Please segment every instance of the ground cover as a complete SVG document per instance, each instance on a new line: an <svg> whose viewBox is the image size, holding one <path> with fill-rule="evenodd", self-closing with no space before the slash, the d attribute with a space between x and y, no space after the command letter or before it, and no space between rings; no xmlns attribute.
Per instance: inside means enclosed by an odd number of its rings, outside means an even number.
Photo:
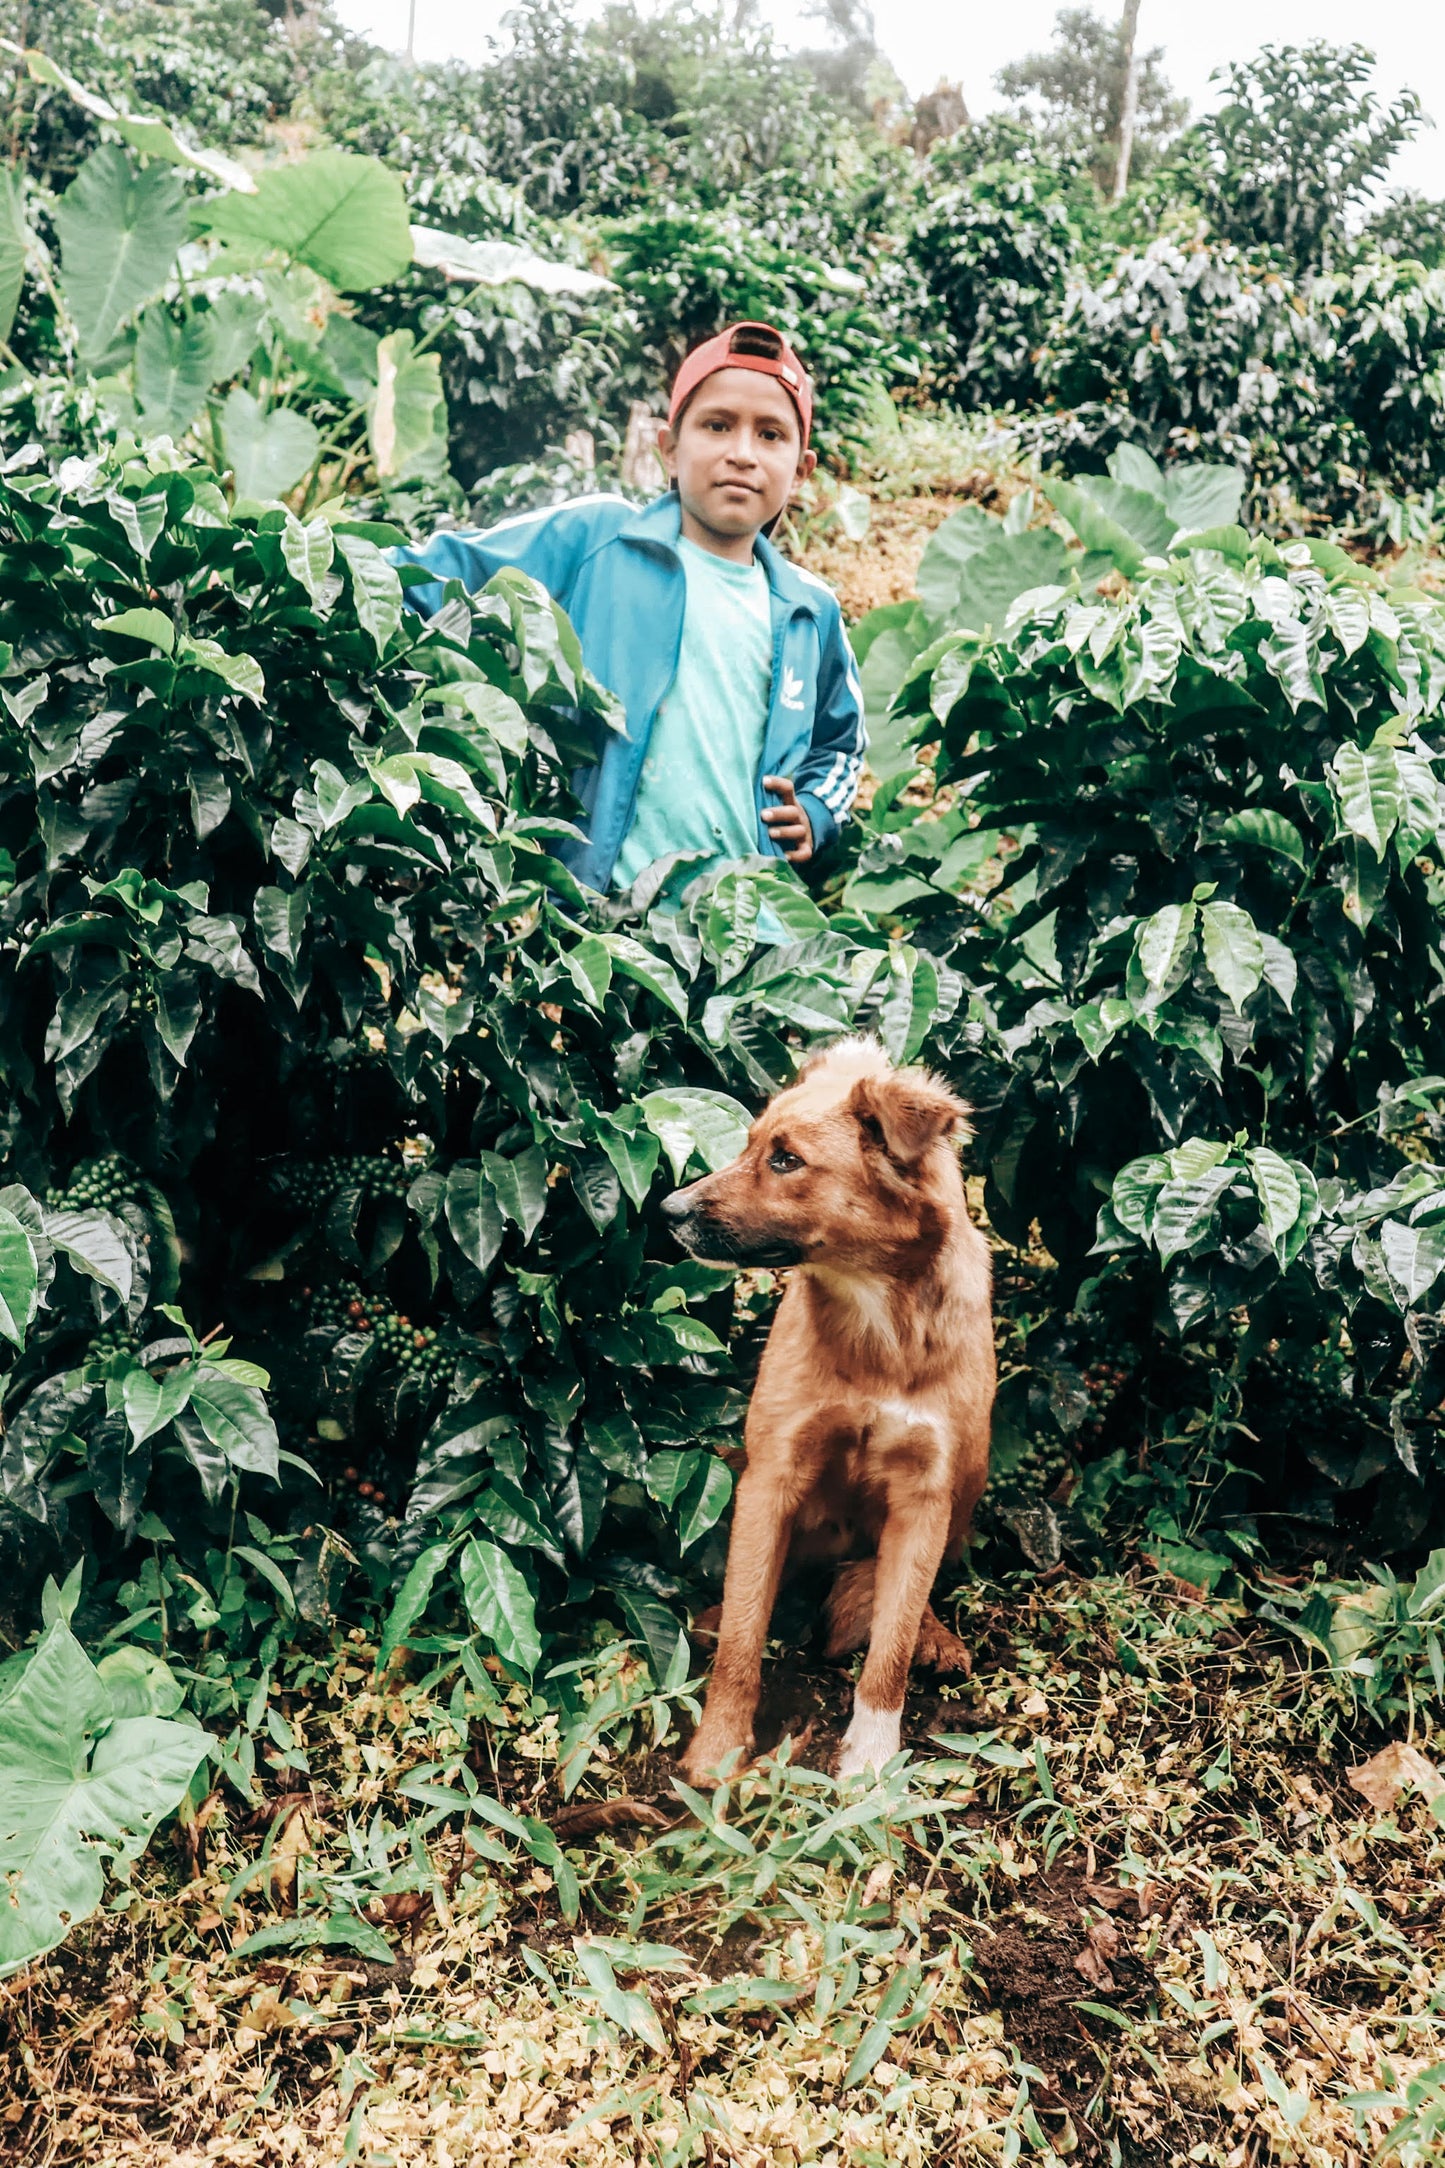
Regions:
<svg viewBox="0 0 1445 2168"><path fill-rule="evenodd" d="M870 1792L842 1796L812 1767L843 1726L848 1680L782 1640L771 1648L761 1761L709 1800L677 1791L671 1757L692 1696L684 1681L658 1693L631 1655L602 1659L588 1678L590 1716L566 1733L541 1697L499 1683L460 1646L419 1653L378 1681L360 1636L282 1670L256 1805L222 1782L71 1945L0 1989L12 2157L43 2163L522 2163L964 2163L1057 2158L1145 2163L1365 2163L1393 2125L1387 2161L1439 2157L1401 2125L1407 2085L1441 2056L1445 1817L1410 1785L1366 1799L1350 1782L1382 1737L1352 1715L1350 1696L1235 1595L1210 1598L1164 1578L1059 1574L964 1582L949 1611L975 1655L971 1678L918 1684L909 1709L910 1763ZM345 1943L321 1939L345 1891L374 1926ZM1411 1731L1428 1767L1437 1722L1423 1702ZM806 1634L807 1593L779 1621Z"/></svg>

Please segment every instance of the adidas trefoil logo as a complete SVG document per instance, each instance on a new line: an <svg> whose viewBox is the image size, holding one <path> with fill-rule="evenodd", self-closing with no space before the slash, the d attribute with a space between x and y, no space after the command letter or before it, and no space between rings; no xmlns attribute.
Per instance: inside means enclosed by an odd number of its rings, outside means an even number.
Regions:
<svg viewBox="0 0 1445 2168"><path fill-rule="evenodd" d="M804 707L803 690L803 680L792 668L785 666L779 704L784 708L795 711L800 710Z"/></svg>

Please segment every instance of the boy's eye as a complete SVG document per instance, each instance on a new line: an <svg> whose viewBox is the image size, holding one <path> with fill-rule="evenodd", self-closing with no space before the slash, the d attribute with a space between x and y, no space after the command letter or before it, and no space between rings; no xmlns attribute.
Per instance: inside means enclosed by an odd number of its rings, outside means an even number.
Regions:
<svg viewBox="0 0 1445 2168"><path fill-rule="evenodd" d="M804 1163L799 1156L780 1146L773 1149L768 1162L770 1170L778 1174L786 1174L801 1168Z"/></svg>

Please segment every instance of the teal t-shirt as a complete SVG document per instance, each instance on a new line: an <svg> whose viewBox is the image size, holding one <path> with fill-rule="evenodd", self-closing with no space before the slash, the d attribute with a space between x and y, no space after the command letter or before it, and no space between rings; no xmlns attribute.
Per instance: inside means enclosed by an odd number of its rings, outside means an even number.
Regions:
<svg viewBox="0 0 1445 2168"><path fill-rule="evenodd" d="M756 856L759 850L756 780L763 754L771 690L772 636L770 589L761 563L740 564L715 556L682 537L679 547L686 578L684 622L676 678L657 711L638 786L633 818L615 863L614 886L626 890L654 860L676 851L698 851L707 855L682 871L687 882L724 860Z"/></svg>

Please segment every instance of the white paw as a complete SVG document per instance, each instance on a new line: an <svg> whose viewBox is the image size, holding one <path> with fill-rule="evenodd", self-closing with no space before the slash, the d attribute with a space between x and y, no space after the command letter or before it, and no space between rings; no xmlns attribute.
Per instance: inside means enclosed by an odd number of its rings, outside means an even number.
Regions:
<svg viewBox="0 0 1445 2168"><path fill-rule="evenodd" d="M901 1749L901 1709L889 1710L870 1707L861 1697L855 1696L853 1717L843 1741L838 1766L838 1776L841 1782L862 1775L870 1768L877 1772Z"/></svg>

